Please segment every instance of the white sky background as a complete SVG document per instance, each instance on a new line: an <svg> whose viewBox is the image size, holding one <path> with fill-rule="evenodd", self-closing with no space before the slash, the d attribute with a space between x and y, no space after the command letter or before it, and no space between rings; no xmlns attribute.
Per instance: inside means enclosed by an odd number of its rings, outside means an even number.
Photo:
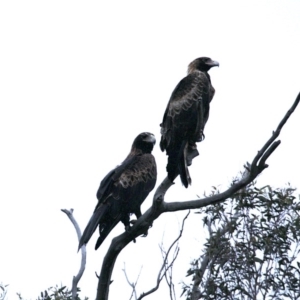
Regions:
<svg viewBox="0 0 300 300"><path fill-rule="evenodd" d="M186 191L177 179L176 184L167 194L166 201L192 200L214 185L224 190L246 161L250 161L269 137L293 102L300 90L300 1L245 1L112 1L108 2L48 1L0 1L0 124L1 128L0 187L0 281L9 285L9 300L17 299L16 292L21 292L25 299L36 299L40 291L61 282L70 287L72 278L78 271L80 255L76 253L78 244L74 229L60 208L71 208L83 230L96 204L96 192L101 179L126 157L137 134L146 130L157 135L157 144L154 151L158 166L158 184L165 176L166 155L159 150L160 130L159 126L170 95L177 83L186 75L187 65L196 57L207 56L220 62L220 68L213 68L210 73L216 91L205 133L207 139L199 145L200 157L196 158L190 170L193 186ZM164 236L167 247L176 236L184 213L162 215L150 230L147 238L138 238L136 244L130 244L117 259L109 299L129 299L130 289L121 270L125 261L129 277L133 282L143 264L138 292L146 291L154 286L161 259L158 245ZM259 178L258 185L270 184L279 188L288 182L299 188L300 112L299 106L284 128L280 137L282 143L268 161L270 166ZM203 240L202 224L199 215L193 215L189 218L180 246L180 255L175 269L174 282L181 293L179 281L184 280L190 261L200 253ZM83 295L95 299L97 283L95 271L99 272L103 257L113 236L123 232L123 225L119 224L97 252L93 251L97 233L88 244L87 268L80 284ZM164 289L146 299L168 298L168 291ZM143 212L151 205L152 193L142 205Z"/></svg>

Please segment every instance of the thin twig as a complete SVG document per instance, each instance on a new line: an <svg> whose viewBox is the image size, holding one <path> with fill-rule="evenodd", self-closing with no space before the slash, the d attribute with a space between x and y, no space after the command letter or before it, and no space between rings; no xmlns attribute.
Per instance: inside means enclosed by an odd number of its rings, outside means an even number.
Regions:
<svg viewBox="0 0 300 300"><path fill-rule="evenodd" d="M142 267L141 268L137 277L136 281L133 283L131 283L128 277L126 271L126 267L124 262L124 268L121 270L123 271L127 282L132 288L132 295L131 293L130 300L134 294L135 298L135 300L137 299L136 287L141 273Z"/></svg>
<svg viewBox="0 0 300 300"><path fill-rule="evenodd" d="M81 263L79 271L77 275L75 276L73 276L72 285L72 300L75 300L77 295L77 286L84 272L86 263L86 247L84 244L81 248ZM68 217L74 226L77 234L78 240L79 241L81 237L81 231L79 226L73 215L73 209L68 210L66 209L61 209L61 211L65 213Z"/></svg>
<svg viewBox="0 0 300 300"><path fill-rule="evenodd" d="M170 298L170 300L173 300L173 294L175 299L176 299L175 288L174 289L173 278L173 268L175 260L176 260L179 253L179 247L177 242L173 255L173 258L171 262L166 269L165 276L164 276L166 281L169 288Z"/></svg>
<svg viewBox="0 0 300 300"><path fill-rule="evenodd" d="M168 256L170 252L173 247L178 241L181 237L183 232L185 220L186 220L190 213L190 211L189 211L182 221L182 226L180 232L178 236L173 242L170 246L165 255L164 260L163 258L163 263L158 274L157 279L156 286L151 289L147 292L141 294L137 300L140 300L150 294L151 294L157 290L158 290L160 283L171 265L173 264L177 257L178 253L179 250L178 250L171 263L167 268L166 265L168 257ZM164 269L164 273L163 271Z"/></svg>

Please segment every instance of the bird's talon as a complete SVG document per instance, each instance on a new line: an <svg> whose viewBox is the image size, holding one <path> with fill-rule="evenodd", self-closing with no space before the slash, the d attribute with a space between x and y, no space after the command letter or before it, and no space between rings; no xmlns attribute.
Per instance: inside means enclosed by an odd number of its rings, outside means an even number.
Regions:
<svg viewBox="0 0 300 300"><path fill-rule="evenodd" d="M125 231L128 232L130 231L131 227L132 226L128 225L126 226L125 227Z"/></svg>

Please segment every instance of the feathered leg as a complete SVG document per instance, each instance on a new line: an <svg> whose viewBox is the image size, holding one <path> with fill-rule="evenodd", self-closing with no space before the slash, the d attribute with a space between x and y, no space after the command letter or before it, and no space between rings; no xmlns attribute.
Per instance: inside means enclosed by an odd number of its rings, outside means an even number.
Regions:
<svg viewBox="0 0 300 300"><path fill-rule="evenodd" d="M192 160L197 156L199 155L199 152L198 152L196 143L189 142L187 147L186 148L186 160L187 166L190 166L192 164Z"/></svg>

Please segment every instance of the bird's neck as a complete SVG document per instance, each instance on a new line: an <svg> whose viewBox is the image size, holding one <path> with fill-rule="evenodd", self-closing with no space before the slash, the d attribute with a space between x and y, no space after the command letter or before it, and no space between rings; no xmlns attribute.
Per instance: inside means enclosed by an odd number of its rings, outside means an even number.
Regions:
<svg viewBox="0 0 300 300"><path fill-rule="evenodd" d="M207 77L210 83L211 83L210 74L209 76L208 72L204 72L202 73L206 73L205 74Z"/></svg>
<svg viewBox="0 0 300 300"><path fill-rule="evenodd" d="M142 153L144 152L140 149L136 148L132 148L131 151L128 156L129 157L140 155L144 154Z"/></svg>

